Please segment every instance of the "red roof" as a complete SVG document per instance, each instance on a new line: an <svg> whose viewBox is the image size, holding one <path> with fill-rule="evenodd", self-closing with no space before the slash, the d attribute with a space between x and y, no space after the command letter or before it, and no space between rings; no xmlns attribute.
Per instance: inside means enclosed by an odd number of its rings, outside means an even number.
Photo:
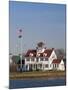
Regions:
<svg viewBox="0 0 68 90"><path fill-rule="evenodd" d="M53 49L47 49L42 53L38 53L41 55L38 57L43 57L43 53L47 54L46 55L46 57L50 57L51 53L52 53ZM34 57L36 57L37 51L34 49L30 50L28 50L25 56L27 57L31 55L29 54L32 53Z"/></svg>
<svg viewBox="0 0 68 90"><path fill-rule="evenodd" d="M62 61L59 59L54 59L52 63L57 64L58 64Z"/></svg>
<svg viewBox="0 0 68 90"><path fill-rule="evenodd" d="M32 53L34 57L35 55L36 57L36 50L28 50L25 56L27 57L31 55L29 54Z"/></svg>
<svg viewBox="0 0 68 90"><path fill-rule="evenodd" d="M43 52L47 54L46 57L50 57L51 53L52 53L53 49L47 49Z"/></svg>

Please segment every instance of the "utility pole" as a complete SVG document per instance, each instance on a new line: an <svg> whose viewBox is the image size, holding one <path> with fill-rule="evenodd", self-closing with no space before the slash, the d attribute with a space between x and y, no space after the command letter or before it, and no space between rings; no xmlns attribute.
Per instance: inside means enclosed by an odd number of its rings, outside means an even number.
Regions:
<svg viewBox="0 0 68 90"><path fill-rule="evenodd" d="M22 29L19 29L19 33L18 37L20 42L20 48L19 46L20 49L20 53L19 51L20 55L20 70L22 73Z"/></svg>

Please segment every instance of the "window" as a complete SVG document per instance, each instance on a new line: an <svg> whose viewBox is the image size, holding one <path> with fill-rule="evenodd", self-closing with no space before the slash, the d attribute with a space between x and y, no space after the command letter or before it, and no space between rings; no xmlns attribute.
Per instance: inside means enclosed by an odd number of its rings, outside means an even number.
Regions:
<svg viewBox="0 0 68 90"><path fill-rule="evenodd" d="M56 65L55 63L55 67L56 69Z"/></svg>
<svg viewBox="0 0 68 90"><path fill-rule="evenodd" d="M38 56L40 56L39 52L37 55Z"/></svg>
<svg viewBox="0 0 68 90"><path fill-rule="evenodd" d="M46 64L45 67L48 68L48 64Z"/></svg>
<svg viewBox="0 0 68 90"><path fill-rule="evenodd" d="M37 61L38 63L38 58Z"/></svg>
<svg viewBox="0 0 68 90"><path fill-rule="evenodd" d="M53 58L55 58L54 54L52 57Z"/></svg>
<svg viewBox="0 0 68 90"><path fill-rule="evenodd" d="M29 57L28 59L27 57L26 61L30 61Z"/></svg>
<svg viewBox="0 0 68 90"><path fill-rule="evenodd" d="M54 69L54 65L53 63L53 67Z"/></svg>
<svg viewBox="0 0 68 90"><path fill-rule="evenodd" d="M57 63L57 68L59 66Z"/></svg>
<svg viewBox="0 0 68 90"><path fill-rule="evenodd" d="M43 58L40 58L40 61L43 61Z"/></svg>
<svg viewBox="0 0 68 90"><path fill-rule="evenodd" d="M33 55L33 53L30 53L31 58Z"/></svg>
<svg viewBox="0 0 68 90"><path fill-rule="evenodd" d="M36 67L35 63L33 67L36 68Z"/></svg>
<svg viewBox="0 0 68 90"><path fill-rule="evenodd" d="M47 56L47 53L44 53L43 56Z"/></svg>
<svg viewBox="0 0 68 90"><path fill-rule="evenodd" d="M31 58L31 61L34 61L34 58Z"/></svg>
<svg viewBox="0 0 68 90"><path fill-rule="evenodd" d="M45 61L48 61L48 58L45 58Z"/></svg>
<svg viewBox="0 0 68 90"><path fill-rule="evenodd" d="M59 64L53 64L53 68L56 69L57 69L58 65Z"/></svg>
<svg viewBox="0 0 68 90"><path fill-rule="evenodd" d="M29 70L32 71L32 64L29 64Z"/></svg>
<svg viewBox="0 0 68 90"><path fill-rule="evenodd" d="M37 57L36 61L38 62L39 60Z"/></svg>
<svg viewBox="0 0 68 90"><path fill-rule="evenodd" d="M39 64L39 67L42 68L42 64Z"/></svg>
<svg viewBox="0 0 68 90"><path fill-rule="evenodd" d="M50 68L52 66L50 63Z"/></svg>
<svg viewBox="0 0 68 90"><path fill-rule="evenodd" d="M26 65L26 69L28 69L28 65Z"/></svg>
<svg viewBox="0 0 68 90"><path fill-rule="evenodd" d="M25 60L28 61L29 61L29 59Z"/></svg>

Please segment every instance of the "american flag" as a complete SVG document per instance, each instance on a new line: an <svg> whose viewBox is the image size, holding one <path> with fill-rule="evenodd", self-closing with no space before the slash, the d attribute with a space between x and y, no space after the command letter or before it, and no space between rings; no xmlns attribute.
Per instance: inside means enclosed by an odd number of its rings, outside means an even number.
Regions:
<svg viewBox="0 0 68 90"><path fill-rule="evenodd" d="M20 29L19 31L21 34L22 30L22 29Z"/></svg>
<svg viewBox="0 0 68 90"><path fill-rule="evenodd" d="M22 36L22 29L19 29L19 36L17 37L21 38Z"/></svg>

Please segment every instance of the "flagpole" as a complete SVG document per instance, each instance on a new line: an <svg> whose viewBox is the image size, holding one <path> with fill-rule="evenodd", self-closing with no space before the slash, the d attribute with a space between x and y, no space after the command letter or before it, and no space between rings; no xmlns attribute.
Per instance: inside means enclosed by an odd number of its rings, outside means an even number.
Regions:
<svg viewBox="0 0 68 90"><path fill-rule="evenodd" d="M19 37L18 35L20 42L20 70L22 73L22 30L20 28L19 33Z"/></svg>

